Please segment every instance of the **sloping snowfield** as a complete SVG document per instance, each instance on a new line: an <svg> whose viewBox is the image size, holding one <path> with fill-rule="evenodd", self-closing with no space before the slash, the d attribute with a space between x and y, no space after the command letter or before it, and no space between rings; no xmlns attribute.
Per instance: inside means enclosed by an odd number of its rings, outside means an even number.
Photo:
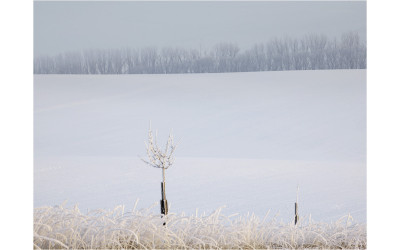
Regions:
<svg viewBox="0 0 400 250"><path fill-rule="evenodd" d="M82 211L94 209L110 209L123 204L129 211L138 199L137 209L148 208L160 199L161 170L147 167L137 156L145 156L144 144L150 119L153 127L159 131L159 142L164 142L171 128L180 141L176 154L176 164L166 171L167 184L166 191L171 213L191 215L198 210L207 214L224 205L225 215L253 213L262 219L268 211L282 222L289 223L293 220L297 185L299 185L299 216L321 222L332 222L350 213L356 223L366 223L366 70L331 70L327 71L296 71L218 74L154 75L34 75L34 207L59 205L66 199L70 205L77 204ZM151 211L155 215L159 214L159 207L155 206Z"/></svg>

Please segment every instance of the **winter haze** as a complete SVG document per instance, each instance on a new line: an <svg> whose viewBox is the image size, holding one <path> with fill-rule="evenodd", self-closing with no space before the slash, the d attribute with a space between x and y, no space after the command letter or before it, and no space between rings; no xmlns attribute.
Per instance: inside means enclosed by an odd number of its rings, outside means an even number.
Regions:
<svg viewBox="0 0 400 250"><path fill-rule="evenodd" d="M138 48L151 46L160 47L171 46L176 47L207 48L221 42L232 42L244 49L256 43L265 42L272 38L288 36L293 38L300 37L306 34L324 34L330 37L339 37L342 33L350 31L357 32L365 41L366 29L366 2L337 1L337 2L316 1L296 2L211 2L105 2L72 2L34 2L34 48L35 56L46 55L53 55L69 51L76 51L88 49L112 49L125 47Z"/></svg>
<svg viewBox="0 0 400 250"><path fill-rule="evenodd" d="M299 190L300 218L310 216L319 221L332 221L350 213L357 222L366 222L366 49L366 2L328 1L240 2L53 2L34 2L34 54L45 59L38 62L39 66L50 68L63 62L62 69L89 65L87 73L76 74L74 69L62 73L34 74L34 207L55 206L67 200L69 205L78 204L81 209L111 208L123 204L130 209L139 198L138 209L157 203L154 213L159 214L161 171L145 165L139 158L146 156L145 144L150 120L159 134L159 141L163 146L170 130L180 140L176 153L176 163L166 173L168 202L171 213L193 214L196 210L210 212L225 204L227 214L253 212L261 218L269 211L286 222L293 220L297 186ZM221 73L200 72L183 69L166 71L138 71L140 63L154 66L157 60L166 59L161 68L171 67L172 56L178 63L191 48L221 68ZM262 47L252 47L258 43L267 44L262 51L271 62L272 71L252 66L259 53L250 53ZM222 42L232 43L235 52L227 56L214 46ZM165 53L165 57L158 57L162 47L178 48L182 53ZM238 63L251 69L245 72L220 65ZM136 50L130 60L125 54L115 59L116 51ZM108 70L118 62L126 74ZM275 43L270 39L287 37L300 40L281 40ZM309 34L315 34L315 39L301 40ZM347 32L354 32L354 36L340 37ZM104 75L96 75L104 65ZM187 65L200 60L195 57ZM304 45L300 52L297 45ZM268 50L269 40L273 46ZM330 63L337 66L326 67Z"/></svg>

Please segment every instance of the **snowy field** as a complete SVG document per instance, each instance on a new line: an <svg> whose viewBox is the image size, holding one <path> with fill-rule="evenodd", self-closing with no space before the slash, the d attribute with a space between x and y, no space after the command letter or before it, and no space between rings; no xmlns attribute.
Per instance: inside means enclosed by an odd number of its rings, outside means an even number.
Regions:
<svg viewBox="0 0 400 250"><path fill-rule="evenodd" d="M224 204L224 215L253 213L262 219L267 212L285 222L293 221L297 184L300 188L299 199L300 217L323 222L335 221L350 213L356 223L366 223L366 70L330 70L211 74L157 75L34 75L34 207L60 205L65 199L70 206L77 204L82 212L94 209L112 209L119 205L125 205L126 210L132 209L138 199L137 209L147 208L160 200L161 171L147 166L137 158L146 156L144 145L150 119L154 129L159 129L159 142L164 142L171 128L180 141L176 154L176 164L166 171L166 191L171 213L191 215L199 211L208 214ZM152 210L152 214L160 214L157 204Z"/></svg>

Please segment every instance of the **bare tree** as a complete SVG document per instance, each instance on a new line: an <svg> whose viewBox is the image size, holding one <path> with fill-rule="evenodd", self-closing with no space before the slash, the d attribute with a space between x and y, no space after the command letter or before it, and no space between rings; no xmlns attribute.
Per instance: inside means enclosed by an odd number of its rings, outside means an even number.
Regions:
<svg viewBox="0 0 400 250"><path fill-rule="evenodd" d="M240 49L239 48L236 44L228 43L220 43L214 47L216 64L217 68L217 72L232 72L234 68L234 67L233 63L235 58L238 54Z"/></svg>
<svg viewBox="0 0 400 250"><path fill-rule="evenodd" d="M162 168L162 180L161 186L162 200L160 200L161 210L161 214L166 215L168 214L168 204L166 199L165 184L165 170L172 166L174 162L174 154L177 144L174 143L174 139L172 133L170 133L166 144L164 148L159 147L157 143L157 130L154 137L150 124L148 134L148 138L147 143L145 142L148 160L141 159L147 164L152 167L157 168Z"/></svg>

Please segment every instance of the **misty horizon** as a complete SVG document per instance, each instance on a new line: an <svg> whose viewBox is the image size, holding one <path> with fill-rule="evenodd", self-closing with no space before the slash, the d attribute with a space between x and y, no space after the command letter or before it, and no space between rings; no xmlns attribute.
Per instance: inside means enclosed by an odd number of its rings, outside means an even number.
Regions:
<svg viewBox="0 0 400 250"><path fill-rule="evenodd" d="M221 43L216 45L211 49L188 49L177 47L147 47L139 49L126 48L120 49L86 50L66 53L55 56L46 56L36 57L34 61L34 74L163 74L186 73L206 73L239 72L299 70L338 69L366 69L366 44L360 40L359 34L354 32L343 33L340 39L330 39L326 36L313 34L307 35L300 39L295 39L288 37L270 40L266 43L255 44L249 49L244 50L232 43Z"/></svg>

